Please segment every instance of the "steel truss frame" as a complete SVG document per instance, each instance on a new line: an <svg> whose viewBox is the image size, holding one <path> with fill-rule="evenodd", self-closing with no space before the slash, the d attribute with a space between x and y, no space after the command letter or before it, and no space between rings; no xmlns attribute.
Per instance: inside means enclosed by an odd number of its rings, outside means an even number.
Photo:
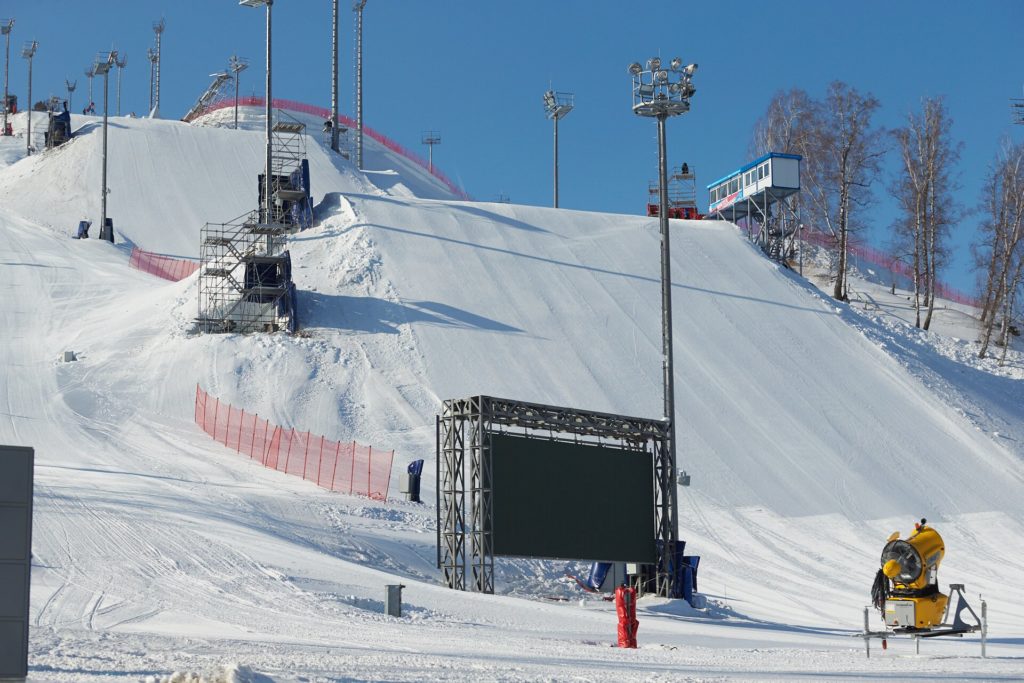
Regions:
<svg viewBox="0 0 1024 683"><path fill-rule="evenodd" d="M483 396L445 400L436 424L437 502L437 564L449 589L494 593L494 558L492 530L490 435L497 433L514 433L528 437L607 445L611 442L632 450L652 452L655 472L655 529L658 550L655 570L657 595L672 597L672 564L678 539L678 530L675 523L671 454L669 449L670 427L668 420L654 420ZM467 508L467 469L469 499ZM468 585L466 580L467 568L470 572Z"/></svg>

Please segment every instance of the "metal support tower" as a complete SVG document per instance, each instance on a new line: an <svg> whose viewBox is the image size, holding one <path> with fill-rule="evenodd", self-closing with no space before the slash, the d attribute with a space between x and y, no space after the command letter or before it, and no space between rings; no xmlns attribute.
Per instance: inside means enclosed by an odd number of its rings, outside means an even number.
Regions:
<svg viewBox="0 0 1024 683"><path fill-rule="evenodd" d="M240 73L249 67L246 59L237 57L236 55L232 55L229 60L229 71L233 74L235 95L234 93L234 128L238 129L239 95L239 91Z"/></svg>
<svg viewBox="0 0 1024 683"><path fill-rule="evenodd" d="M152 118L159 118L160 100L160 75L162 54L161 50L162 38L162 34L165 29L165 21L162 17L161 19L153 23L153 30L155 34L155 52L153 85L154 97L151 109L151 114Z"/></svg>
<svg viewBox="0 0 1024 683"><path fill-rule="evenodd" d="M4 89L3 112L3 127L0 135L7 135L8 117L8 100L9 94L8 89L9 67L10 37L15 19L10 19L5 23L0 26L0 31L5 39Z"/></svg>
<svg viewBox="0 0 1024 683"><path fill-rule="evenodd" d="M339 18L339 0L333 0L332 7L332 100L331 123L331 149L335 152L339 152L339 70L339 36L338 32Z"/></svg>
<svg viewBox="0 0 1024 683"><path fill-rule="evenodd" d="M354 5L353 9L357 13L356 32L356 107L357 121L356 164L358 169L362 170L364 159L363 155L364 145L363 120L363 97L362 76L363 68L362 59L363 11L367 0L358 0Z"/></svg>
<svg viewBox="0 0 1024 683"><path fill-rule="evenodd" d="M550 90L543 95L546 116L553 121L554 137L553 143L554 149L553 174L553 207L558 209L559 203L558 124L560 119L568 115L574 107L574 95L570 93L557 92Z"/></svg>
<svg viewBox="0 0 1024 683"><path fill-rule="evenodd" d="M122 71L127 65L127 53L121 53L115 62L117 68L116 95L116 115L121 116L121 81Z"/></svg>
<svg viewBox="0 0 1024 683"><path fill-rule="evenodd" d="M430 173L433 173L432 157L432 150L434 145L441 144L441 137L439 132L435 131L427 131L422 134L422 144L427 145L428 147L428 169Z"/></svg>
<svg viewBox="0 0 1024 683"><path fill-rule="evenodd" d="M93 97L93 80L95 73L93 65L89 65L83 72L88 80L88 100L87 107L94 102Z"/></svg>
<svg viewBox="0 0 1024 683"><path fill-rule="evenodd" d="M38 42L34 40L25 43L22 52L22 56L28 60L28 101L25 108L27 119L27 126L26 145L27 155L31 155L31 129L33 109L32 96L32 82L33 60L38 46Z"/></svg>
<svg viewBox="0 0 1024 683"><path fill-rule="evenodd" d="M68 93L68 108L69 112L73 110L73 93L77 87L77 81L72 81L65 79L66 88Z"/></svg>

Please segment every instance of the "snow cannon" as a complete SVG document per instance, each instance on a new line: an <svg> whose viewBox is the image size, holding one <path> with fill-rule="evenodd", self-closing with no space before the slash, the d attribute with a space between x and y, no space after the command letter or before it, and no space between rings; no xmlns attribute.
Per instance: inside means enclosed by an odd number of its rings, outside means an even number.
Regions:
<svg viewBox="0 0 1024 683"><path fill-rule="evenodd" d="M880 560L881 566L876 576L872 592L873 605L881 611L885 624L890 627L911 630L927 630L942 624L946 611L948 596L939 591L937 572L944 556L944 543L938 532L926 524L926 519L921 519L907 539L900 539L898 530L891 535L883 549Z"/></svg>

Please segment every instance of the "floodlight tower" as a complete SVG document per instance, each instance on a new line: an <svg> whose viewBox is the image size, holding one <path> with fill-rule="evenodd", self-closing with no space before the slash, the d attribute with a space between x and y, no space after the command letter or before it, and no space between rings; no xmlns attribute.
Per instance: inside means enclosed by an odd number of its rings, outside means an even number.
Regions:
<svg viewBox="0 0 1024 683"><path fill-rule="evenodd" d="M97 57L94 67L95 74L103 76L103 115L102 138L102 176L101 199L100 238L113 243L114 239L112 228L108 229L107 222L107 196L108 192L107 183L108 96L108 81L109 72L116 63L118 54L115 50L108 53L100 53Z"/></svg>
<svg viewBox="0 0 1024 683"><path fill-rule="evenodd" d="M72 81L65 79L66 88L68 93L68 108L69 112L73 110L73 93L77 86L77 81Z"/></svg>
<svg viewBox="0 0 1024 683"><path fill-rule="evenodd" d="M3 128L0 135L7 135L8 117L8 78L9 66L10 36L15 20L12 18L5 23L0 25L0 32L5 38L5 56L4 79L3 123Z"/></svg>
<svg viewBox="0 0 1024 683"><path fill-rule="evenodd" d="M127 65L127 53L122 53L115 59L115 64L118 70L117 73L116 89L117 93L116 95L117 109L116 113L117 117L121 115L121 81L122 71Z"/></svg>
<svg viewBox="0 0 1024 683"><path fill-rule="evenodd" d="M89 65L83 72L88 80L89 89L88 92L89 98L88 96L89 102L87 106L93 102L93 80L95 73L93 65Z"/></svg>
<svg viewBox="0 0 1024 683"><path fill-rule="evenodd" d="M162 34L165 29L165 20L162 18L152 24L155 35L155 53L153 83L154 98L151 110L151 118L159 118L160 100L160 79L161 57L161 48Z"/></svg>
<svg viewBox="0 0 1024 683"><path fill-rule="evenodd" d="M554 133L554 151L553 174L554 181L553 196L553 207L558 209L559 203L558 170L558 124L560 119L568 115L574 107L574 97L573 93L556 92L552 90L548 90L543 97L546 116L553 121Z"/></svg>
<svg viewBox="0 0 1024 683"><path fill-rule="evenodd" d="M441 143L441 137L439 132L435 131L427 131L422 134L422 144L428 145L428 169L431 174L433 173L432 160L432 152L433 146Z"/></svg>
<svg viewBox="0 0 1024 683"><path fill-rule="evenodd" d="M667 118L689 112L690 98L696 93L691 79L698 64L684 66L678 57L672 59L668 70L662 68L660 57L651 57L646 68L635 62L628 67L632 80L632 110L636 115L656 118L658 127L659 165L659 218L661 241L661 266L664 418L669 423L669 440L666 466L660 469L668 474L668 481L661 482L659 487L663 496L668 496L659 503L670 507L669 529L659 529L659 536L665 543L664 566L658 569L658 594L668 597L671 591L671 576L665 570L676 562L675 550L678 537L678 515L676 501L676 449L674 395L670 244L668 209L667 172L665 125Z"/></svg>
<svg viewBox="0 0 1024 683"><path fill-rule="evenodd" d="M272 31L272 8L273 0L239 0L240 5L250 7L266 6L266 90L265 99L266 137L266 161L264 177L264 221L269 223L272 215L271 179L272 167ZM271 236L267 235L268 253L270 245Z"/></svg>
<svg viewBox="0 0 1024 683"><path fill-rule="evenodd" d="M332 7L332 100L331 123L331 148L335 153L339 152L339 63L338 48L339 38L338 34L339 14L339 0L333 0Z"/></svg>
<svg viewBox="0 0 1024 683"><path fill-rule="evenodd" d="M33 59L38 46L38 42L34 40L25 43L22 52L22 56L28 60L28 101L25 109L27 116L27 131L26 142L27 154L31 155L31 134L32 112L32 75Z"/></svg>
<svg viewBox="0 0 1024 683"><path fill-rule="evenodd" d="M246 59L237 57L236 55L232 55L229 60L229 69L233 74L235 87L234 110L234 128L238 129L239 93L239 89L240 73L249 67Z"/></svg>
<svg viewBox="0 0 1024 683"><path fill-rule="evenodd" d="M362 70L362 45L363 23L363 11L367 0L357 0L352 8L357 14L356 66L357 141L356 156L356 164L358 169L363 170L363 144L364 140L363 129Z"/></svg>
<svg viewBox="0 0 1024 683"><path fill-rule="evenodd" d="M153 112L154 102L154 79L157 57L156 51L152 48L147 48L146 56L150 64L150 77L149 112Z"/></svg>

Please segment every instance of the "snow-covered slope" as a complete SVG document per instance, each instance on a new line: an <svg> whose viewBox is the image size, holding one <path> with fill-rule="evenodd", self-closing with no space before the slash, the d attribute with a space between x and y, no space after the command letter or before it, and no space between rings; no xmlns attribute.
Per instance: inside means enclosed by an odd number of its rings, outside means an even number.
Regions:
<svg viewBox="0 0 1024 683"><path fill-rule="evenodd" d="M262 468L211 442L191 423L194 385L286 425L397 450L396 471L414 457L428 458L425 501L433 496L434 417L441 399L483 393L657 418L661 404L657 226L648 218L422 198L441 192L432 179L380 150L374 174L362 175L309 140L319 225L291 240L303 334L196 336L190 322L196 311L195 278L171 284L129 269L123 247L63 237L83 214L96 215L99 135L93 128L63 149L19 161L0 172L0 234L5 250L0 379L8 400L0 415L0 441L35 446L38 460L32 611L34 680L126 680L241 661L277 680L674 679L680 675L745 677L1012 676L1021 654L1024 534L1022 447L992 436L984 401L999 404L1018 389L994 385L961 411L923 382L904 354L891 354L880 329L762 258L728 224L672 221L679 466L693 474L693 487L680 490L680 521L689 552L702 555L701 588L713 605L703 614L651 599L642 603L640 652L610 650L615 618L605 602L545 604L537 596L568 591L557 579L564 564L500 561L498 597L456 594L437 586L432 509L402 502L377 503L333 494ZM253 207L263 142L259 132L117 118L110 134L110 209L120 236L155 252L195 255L202 222L227 220ZM991 597L995 660L981 662L970 642L928 645L952 660L865 659L848 634L858 628L884 537L928 516L946 537L947 559L940 577ZM408 616L398 620L379 615L384 583L405 582ZM65 348L81 353L77 364L56 362ZM927 368L938 363L923 348L914 363Z"/></svg>

